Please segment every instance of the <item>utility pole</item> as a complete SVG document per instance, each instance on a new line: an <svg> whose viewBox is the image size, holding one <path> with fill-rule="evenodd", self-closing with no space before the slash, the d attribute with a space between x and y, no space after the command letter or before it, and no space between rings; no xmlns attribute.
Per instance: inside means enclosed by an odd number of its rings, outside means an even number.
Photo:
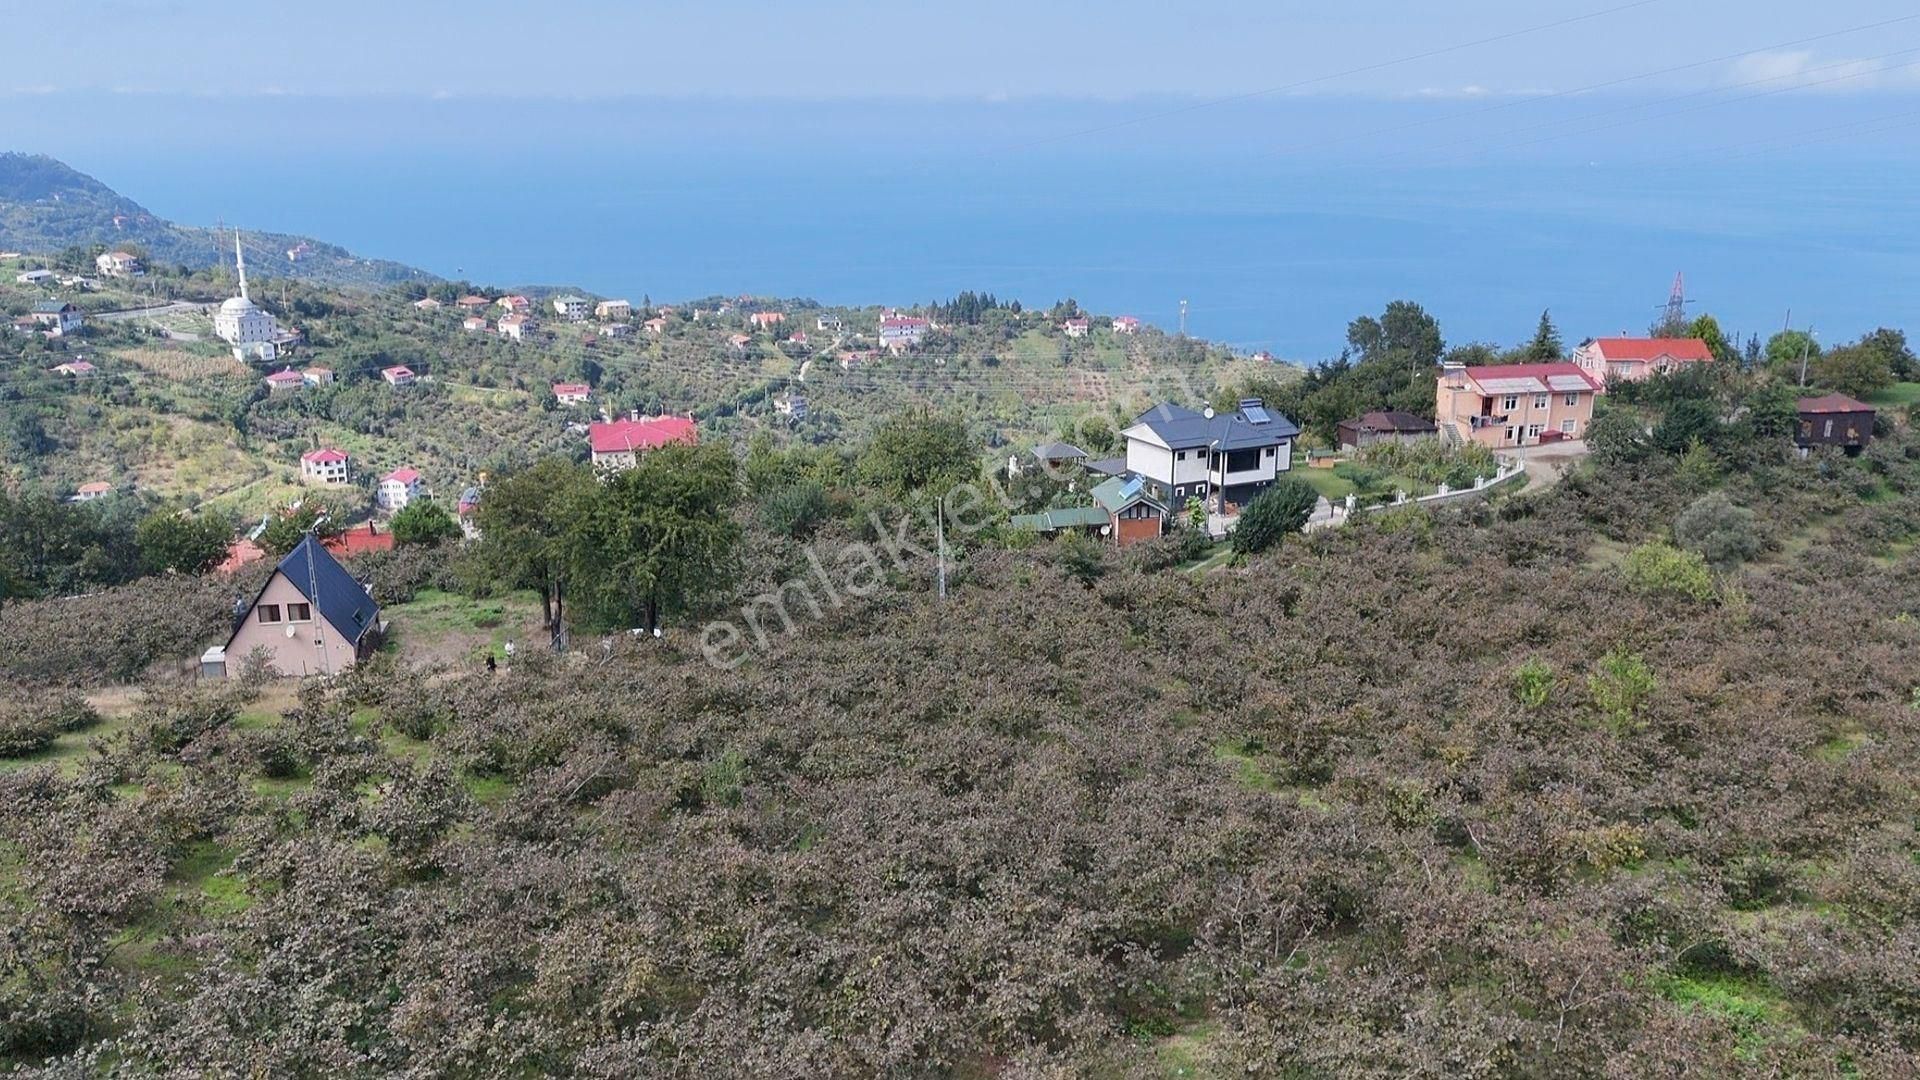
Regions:
<svg viewBox="0 0 1920 1080"><path fill-rule="evenodd" d="M1183 338L1187 335L1188 329L1188 321L1189 301L1182 298L1179 302L1179 336Z"/></svg>
<svg viewBox="0 0 1920 1080"><path fill-rule="evenodd" d="M1806 339L1803 343L1803 352L1800 365L1799 384L1803 389L1806 385L1807 372L1810 349L1815 333L1814 327L1810 326L1806 335Z"/></svg>
<svg viewBox="0 0 1920 1080"><path fill-rule="evenodd" d="M937 501L937 567L938 597L944 601L947 595L944 538L944 494Z"/></svg>

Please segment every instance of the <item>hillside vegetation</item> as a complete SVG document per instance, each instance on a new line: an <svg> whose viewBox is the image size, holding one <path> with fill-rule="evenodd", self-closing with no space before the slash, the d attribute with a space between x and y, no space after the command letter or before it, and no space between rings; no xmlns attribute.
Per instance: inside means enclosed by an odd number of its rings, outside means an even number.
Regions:
<svg viewBox="0 0 1920 1080"><path fill-rule="evenodd" d="M5 1052L59 1071L607 1076L1906 1075L1920 1052L1915 648L1920 645L1920 442L1896 430L1861 457L1793 458L1765 428L1739 420L1704 422L1675 452L1633 437L1551 490L1461 512L1392 511L1196 577L1068 544L968 551L940 602L924 565L893 573L729 666L706 663L693 629L551 657L529 650L506 670L365 668L292 701L158 686L95 717L56 693L15 725L72 731L0 776L0 908L11 926L0 981ZM857 539L827 526L828 553Z"/></svg>
<svg viewBox="0 0 1920 1080"><path fill-rule="evenodd" d="M169 222L89 176L47 156L0 152L0 249L44 253L97 246L138 249L154 263L197 270L231 262L232 234ZM253 258L271 274L348 287L383 287L397 282L436 280L432 274L389 261L358 258L339 246L293 235L247 230L247 241ZM285 253L305 243L306 249L298 261L289 261Z"/></svg>

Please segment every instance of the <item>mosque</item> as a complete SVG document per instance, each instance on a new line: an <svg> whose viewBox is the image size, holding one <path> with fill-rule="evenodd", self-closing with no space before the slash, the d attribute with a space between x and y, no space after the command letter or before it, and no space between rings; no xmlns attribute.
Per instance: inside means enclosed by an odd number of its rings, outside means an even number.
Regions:
<svg viewBox="0 0 1920 1080"><path fill-rule="evenodd" d="M214 320L214 333L231 345L234 357L241 362L266 362L274 360L278 354L278 328L274 317L249 299L245 267L239 232L235 232L235 248L240 294L223 302Z"/></svg>

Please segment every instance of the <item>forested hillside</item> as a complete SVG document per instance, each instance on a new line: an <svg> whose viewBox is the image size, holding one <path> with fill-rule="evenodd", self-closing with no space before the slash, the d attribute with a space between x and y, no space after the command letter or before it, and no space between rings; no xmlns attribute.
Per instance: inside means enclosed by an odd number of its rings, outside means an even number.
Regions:
<svg viewBox="0 0 1920 1080"><path fill-rule="evenodd" d="M231 262L233 238L208 228L182 225L163 220L95 179L41 154L0 153L0 250L54 254L72 248L137 250L153 263L196 270ZM362 259L337 246L298 236L247 229L247 241L259 272L346 287L380 287L398 282L435 280L433 275L387 260ZM286 253L305 244L299 260L288 260Z"/></svg>

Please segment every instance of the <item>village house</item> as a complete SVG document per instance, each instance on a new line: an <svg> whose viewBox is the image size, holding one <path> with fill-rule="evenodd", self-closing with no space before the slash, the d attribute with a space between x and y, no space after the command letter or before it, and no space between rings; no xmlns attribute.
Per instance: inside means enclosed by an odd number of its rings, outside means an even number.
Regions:
<svg viewBox="0 0 1920 1080"><path fill-rule="evenodd" d="M499 335L517 342L524 341L526 333L538 326L528 314L516 312L505 315L500 318L497 327Z"/></svg>
<svg viewBox="0 0 1920 1080"><path fill-rule="evenodd" d="M455 301L455 306L465 311L476 312L492 305L492 301L482 296L469 294Z"/></svg>
<svg viewBox="0 0 1920 1080"><path fill-rule="evenodd" d="M803 331L796 331L788 337L786 343L799 348L804 349L808 347L810 343L809 336Z"/></svg>
<svg viewBox="0 0 1920 1080"><path fill-rule="evenodd" d="M48 300L35 303L30 314L37 326L43 328L50 336L61 337L79 330L83 324L82 314L72 303L58 300Z"/></svg>
<svg viewBox="0 0 1920 1080"><path fill-rule="evenodd" d="M391 531L381 532L376 520L370 519L360 524L324 537L322 543L326 550L338 557L348 557L369 553L394 550L395 539Z"/></svg>
<svg viewBox="0 0 1920 1080"><path fill-rule="evenodd" d="M592 462L598 468L609 471L618 471L634 467L645 452L676 443L691 445L697 443L697 425L691 417L661 416L644 418L634 417L605 422L595 422L588 427Z"/></svg>
<svg viewBox="0 0 1920 1080"><path fill-rule="evenodd" d="M1145 478L1148 490L1161 505L1177 507L1189 498L1243 505L1272 485L1277 477L1291 469L1293 445L1301 430L1289 417L1269 411L1259 398L1243 399L1232 413L1217 413L1209 407L1200 412L1169 403L1150 408L1122 433L1127 441L1126 466L1129 474Z"/></svg>
<svg viewBox="0 0 1920 1080"><path fill-rule="evenodd" d="M1714 356L1704 340L1693 338L1637 338L1619 337L1591 339L1575 349L1572 359L1588 376L1603 387L1609 381L1640 382L1659 374L1670 374L1695 364L1713 362Z"/></svg>
<svg viewBox="0 0 1920 1080"><path fill-rule="evenodd" d="M483 317L477 316L466 316L462 322L463 330L470 332L483 332L487 330L489 325L487 320Z"/></svg>
<svg viewBox="0 0 1920 1080"><path fill-rule="evenodd" d="M1817 397L1800 398L1797 403L1798 419L1795 441L1803 456L1812 448L1824 446L1840 447L1849 456L1857 455L1872 441L1876 416L1873 407L1845 395L1835 393Z"/></svg>
<svg viewBox="0 0 1920 1080"><path fill-rule="evenodd" d="M618 340L626 339L632 337L634 332L631 324L619 322L601 324L598 329L598 333L601 337Z"/></svg>
<svg viewBox="0 0 1920 1080"><path fill-rule="evenodd" d="M427 297L413 302L413 307L418 310L423 311L434 311L438 310L443 306L441 302L431 297Z"/></svg>
<svg viewBox="0 0 1920 1080"><path fill-rule="evenodd" d="M768 330L781 324L785 319L785 314L778 312L757 312L750 316L751 323L760 330Z"/></svg>
<svg viewBox="0 0 1920 1080"><path fill-rule="evenodd" d="M285 368L264 376L263 381L270 394L276 395L300 389L307 384L303 373L298 373Z"/></svg>
<svg viewBox="0 0 1920 1080"><path fill-rule="evenodd" d="M111 493L113 487L110 483L102 481L95 481L81 484L69 501L76 503L83 503L97 500Z"/></svg>
<svg viewBox="0 0 1920 1080"><path fill-rule="evenodd" d="M259 651L273 673L283 677L338 674L371 655L385 630L377 603L318 539L309 535L281 560L254 600L237 614L235 626L224 646L203 654L203 669L221 670L230 679L243 675L248 657Z"/></svg>
<svg viewBox="0 0 1920 1080"><path fill-rule="evenodd" d="M298 263L313 253L313 249L307 241L301 241L291 248L286 250L285 255L290 263Z"/></svg>
<svg viewBox="0 0 1920 1080"><path fill-rule="evenodd" d="M551 301L555 314L569 321L579 322L587 320L590 309L590 300L576 295L566 295L555 298Z"/></svg>
<svg viewBox="0 0 1920 1080"><path fill-rule="evenodd" d="M880 320L878 331L880 343L889 350L896 353L919 346L930 328L930 321L924 318L894 315Z"/></svg>
<svg viewBox="0 0 1920 1080"><path fill-rule="evenodd" d="M1084 465L1090 456L1085 451L1071 444L1056 441L1040 444L1032 449L1031 454L1038 466L1043 470L1055 472Z"/></svg>
<svg viewBox="0 0 1920 1080"><path fill-rule="evenodd" d="M52 271L45 269L35 269L26 271L16 275L15 280L17 284L39 284L55 277Z"/></svg>
<svg viewBox="0 0 1920 1080"><path fill-rule="evenodd" d="M808 403L804 395L796 394L788 394L775 399L774 406L777 414L798 421L806 419L808 415Z"/></svg>
<svg viewBox="0 0 1920 1080"><path fill-rule="evenodd" d="M821 314L816 319L816 330L821 332L840 333L844 328L843 321L837 316L829 314Z"/></svg>
<svg viewBox="0 0 1920 1080"><path fill-rule="evenodd" d="M417 376L409 367L402 365L396 365L382 370L381 374L382 378L387 384L397 387L412 385L416 380Z"/></svg>
<svg viewBox="0 0 1920 1080"><path fill-rule="evenodd" d="M868 364L877 359L878 353L872 350L845 350L838 354L837 358L841 368L846 371L851 371L857 366Z"/></svg>
<svg viewBox="0 0 1920 1080"><path fill-rule="evenodd" d="M1438 436L1438 428L1435 423L1413 414L1399 411L1375 411L1366 413L1356 419L1343 421L1336 425L1337 440L1341 446L1356 449L1364 448L1381 442L1415 442Z"/></svg>
<svg viewBox="0 0 1920 1080"><path fill-rule="evenodd" d="M1123 315L1112 319L1112 329L1117 334L1131 336L1137 334L1142 322L1136 317L1128 315Z"/></svg>
<svg viewBox="0 0 1920 1080"><path fill-rule="evenodd" d="M31 334L39 332L38 324L28 315L13 319L9 325L13 332L24 334Z"/></svg>
<svg viewBox="0 0 1920 1080"><path fill-rule="evenodd" d="M729 335L728 344L730 351L737 355L745 355L753 340L746 335L740 334Z"/></svg>
<svg viewBox="0 0 1920 1080"><path fill-rule="evenodd" d="M551 385L552 392L559 405L574 405L588 403L591 399L591 388L588 384L580 383L562 383Z"/></svg>
<svg viewBox="0 0 1920 1080"><path fill-rule="evenodd" d="M496 301L497 305L511 313L528 313L531 308L531 302L523 295L507 295L500 298Z"/></svg>
<svg viewBox="0 0 1920 1080"><path fill-rule="evenodd" d="M300 465L303 480L332 485L343 485L350 481L350 456L345 452L336 448L326 447L306 452L301 456Z"/></svg>
<svg viewBox="0 0 1920 1080"><path fill-rule="evenodd" d="M53 372L75 378L85 378L93 376L97 369L93 364L85 360L76 360L58 365L51 369Z"/></svg>
<svg viewBox="0 0 1920 1080"><path fill-rule="evenodd" d="M320 386L333 384L335 378L335 374L332 369L321 366L312 366L303 370L301 374L303 382L309 386Z"/></svg>
<svg viewBox="0 0 1920 1080"><path fill-rule="evenodd" d="M1497 448L1535 445L1544 441L1584 438L1601 384L1574 363L1562 362L1469 367L1448 362L1437 381L1435 423L1453 439Z"/></svg>
<svg viewBox="0 0 1920 1080"><path fill-rule="evenodd" d="M645 331L650 335L659 336L665 333L667 326L667 319L663 317L656 317L647 320L642 324Z"/></svg>
<svg viewBox="0 0 1920 1080"><path fill-rule="evenodd" d="M376 489L376 503L382 508L389 511L398 511L418 497L420 492L420 474L411 467L403 467L394 470L381 479Z"/></svg>
<svg viewBox="0 0 1920 1080"><path fill-rule="evenodd" d="M594 308L596 318L603 321L615 321L624 322L630 319L632 311L631 305L627 300L621 299L600 301Z"/></svg>
<svg viewBox="0 0 1920 1080"><path fill-rule="evenodd" d="M1091 325L1090 320L1084 317L1068 318L1061 325L1061 329L1068 338L1085 338L1090 331Z"/></svg>
<svg viewBox="0 0 1920 1080"><path fill-rule="evenodd" d="M144 268L137 257L129 253L121 251L109 251L96 257L96 269L102 274L109 277L124 278L139 276L144 273Z"/></svg>

